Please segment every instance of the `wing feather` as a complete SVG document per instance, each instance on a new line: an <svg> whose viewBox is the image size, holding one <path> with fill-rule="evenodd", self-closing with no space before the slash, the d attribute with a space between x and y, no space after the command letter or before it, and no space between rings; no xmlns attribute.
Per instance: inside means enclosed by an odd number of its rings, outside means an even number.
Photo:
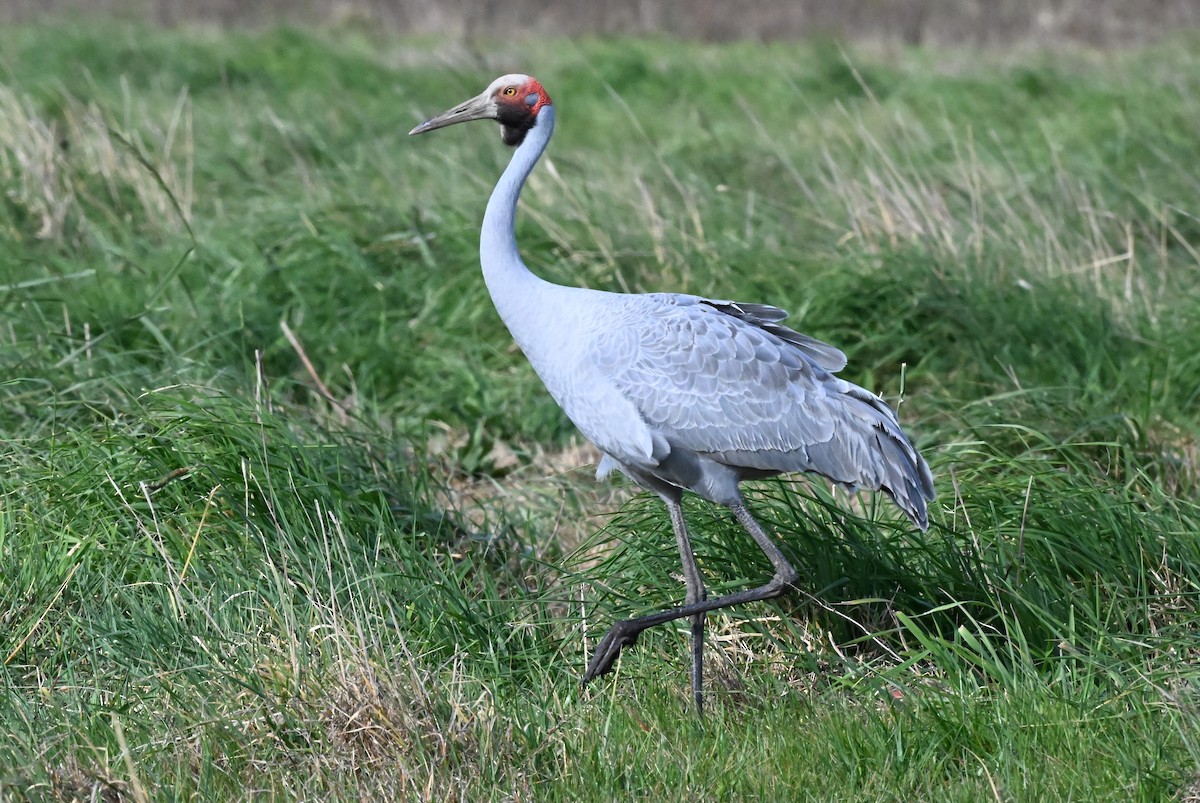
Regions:
<svg viewBox="0 0 1200 803"><path fill-rule="evenodd" d="M666 439L672 450L683 449L736 468L765 472L814 471L850 487L884 488L919 524L924 522L925 500L934 496L928 468L901 431L892 410L876 396L832 374L846 365L845 355L838 349L781 325L788 313L772 306L712 300L676 294L640 295L639 307L623 318L622 325L606 327L596 340L594 357L623 395L632 402L652 430Z"/></svg>
<svg viewBox="0 0 1200 803"><path fill-rule="evenodd" d="M847 359L844 353L832 346L781 324L789 315L786 311L771 305L703 299L697 299L699 303L707 305L721 312L744 321L765 331L794 346L819 365L832 373L836 373L846 367Z"/></svg>
<svg viewBox="0 0 1200 803"><path fill-rule="evenodd" d="M834 431L832 396L840 394L847 383L833 376L830 367L844 363L842 352L777 324L787 313L773 306L726 303L673 294L642 295L645 305L620 326L610 327L598 338L595 355L619 390L636 405L648 424L677 445L701 453L765 449L788 452L832 439Z"/></svg>

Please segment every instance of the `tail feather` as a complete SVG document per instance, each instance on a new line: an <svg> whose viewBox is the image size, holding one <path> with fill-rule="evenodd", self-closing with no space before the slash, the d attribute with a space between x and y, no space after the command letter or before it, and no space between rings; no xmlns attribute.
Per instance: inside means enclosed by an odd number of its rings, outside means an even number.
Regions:
<svg viewBox="0 0 1200 803"><path fill-rule="evenodd" d="M874 430L873 473L876 479L874 490L881 490L923 531L928 529L928 503L936 498L932 474L928 465L902 430L892 408L875 395L856 387L849 395L869 405L875 414Z"/></svg>

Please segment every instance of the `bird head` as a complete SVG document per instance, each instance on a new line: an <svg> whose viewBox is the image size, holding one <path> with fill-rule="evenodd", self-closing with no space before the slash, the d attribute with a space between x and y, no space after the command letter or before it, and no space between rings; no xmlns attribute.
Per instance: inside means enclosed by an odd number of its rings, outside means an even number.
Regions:
<svg viewBox="0 0 1200 803"><path fill-rule="evenodd" d="M480 119L493 119L501 124L503 141L510 146L519 145L524 139L527 132L536 124L539 112L545 107L550 106L552 102L542 85L536 79L524 74L509 74L494 80L483 93L448 110L428 120L410 131L410 135L416 135L455 124Z"/></svg>

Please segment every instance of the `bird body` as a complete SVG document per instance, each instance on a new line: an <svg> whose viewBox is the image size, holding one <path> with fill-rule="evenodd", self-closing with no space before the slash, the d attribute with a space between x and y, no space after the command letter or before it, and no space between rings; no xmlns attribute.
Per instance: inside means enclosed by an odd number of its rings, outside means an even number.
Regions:
<svg viewBox="0 0 1200 803"><path fill-rule="evenodd" d="M875 395L834 375L847 364L842 351L784 326L785 311L769 305L740 303L672 293L624 294L557 285L534 275L524 264L517 249L514 221L519 193L554 131L554 108L540 82L515 73L496 80L483 94L415 128L414 134L468 120L488 118L501 122L504 142L517 148L486 206L479 250L484 279L499 315L545 386L573 423L604 454L597 474L618 470L660 496L668 505L684 565L689 594L685 606L617 624L599 647L585 678L607 673L621 648L633 643L641 630L661 622L690 616L693 626L693 692L699 706L704 614L710 609L780 595L795 578L795 572L745 509L738 486L743 480L796 471L816 473L845 487L885 491L922 530L927 526L927 502L935 496L929 467L903 433L892 409ZM680 500L685 489L732 509L777 569L773 581L759 588L708 601L685 531Z"/></svg>
<svg viewBox="0 0 1200 803"><path fill-rule="evenodd" d="M925 524L924 491L931 483L923 462L903 435L891 410L875 395L834 375L829 368L838 361L816 341L797 343L784 339L792 330L743 314L740 305L681 294L623 294L586 291L549 293L553 303L523 309L509 329L553 397L584 436L605 454L602 469L619 468L635 480L648 475L723 505L738 500L737 483L747 479L794 471L817 472L846 488L884 489L921 525ZM543 326L556 332L555 340L525 336L523 330L540 331Z"/></svg>

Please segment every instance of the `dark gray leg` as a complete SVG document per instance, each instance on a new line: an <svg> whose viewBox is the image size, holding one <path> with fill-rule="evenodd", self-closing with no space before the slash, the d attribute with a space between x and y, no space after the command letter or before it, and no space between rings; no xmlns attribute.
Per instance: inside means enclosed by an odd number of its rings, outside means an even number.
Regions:
<svg viewBox="0 0 1200 803"><path fill-rule="evenodd" d="M678 499L674 500L666 500L677 543L687 589L686 604L692 604L704 601L707 597L704 583L692 550L681 503ZM692 658L691 680L693 697L698 711L702 712L703 666L703 652L705 635L706 613L695 613L691 618Z"/></svg>
<svg viewBox="0 0 1200 803"><path fill-rule="evenodd" d="M693 616L693 635L695 635L695 617L701 617L710 611L750 602L774 598L786 592L798 578L798 574L741 502L729 506L735 517L749 533L771 562L775 572L773 578L764 585L710 600L704 599L688 602L682 606L646 616L615 623L598 645L585 673L584 684L611 671L622 648L634 644L641 632L656 625ZM693 557L690 562L699 579ZM697 652L694 645L694 671ZM685 578L689 570L685 559Z"/></svg>

